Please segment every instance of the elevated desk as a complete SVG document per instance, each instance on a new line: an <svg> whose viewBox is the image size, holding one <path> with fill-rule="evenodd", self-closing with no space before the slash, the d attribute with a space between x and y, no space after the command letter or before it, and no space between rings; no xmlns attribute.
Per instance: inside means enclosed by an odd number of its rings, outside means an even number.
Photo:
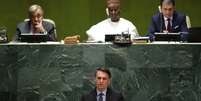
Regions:
<svg viewBox="0 0 201 101"><path fill-rule="evenodd" d="M117 90L122 91L127 101L201 101L201 44L159 44L155 43L151 44L138 44L127 47L121 47L109 44L87 44L84 43L76 45L46 44L39 45L37 44L8 44L0 45L0 100L4 99L6 101L79 101L81 95L94 88L94 72L97 67L104 66L109 67L112 73L112 82L111 86Z"/></svg>

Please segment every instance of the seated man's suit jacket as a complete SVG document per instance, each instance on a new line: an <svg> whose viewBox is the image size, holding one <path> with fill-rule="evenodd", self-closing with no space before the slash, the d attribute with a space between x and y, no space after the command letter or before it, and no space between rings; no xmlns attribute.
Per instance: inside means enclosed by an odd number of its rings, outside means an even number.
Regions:
<svg viewBox="0 0 201 101"><path fill-rule="evenodd" d="M164 21L164 15L163 17L162 13L158 13L152 17L151 25L150 26L148 30L148 33L151 38L155 37L154 36L154 33L159 32L164 32L162 31L166 29ZM172 24L172 33L184 32L188 32L188 30L186 22L186 16L183 14L179 13L175 11L173 15Z"/></svg>
<svg viewBox="0 0 201 101"><path fill-rule="evenodd" d="M124 98L122 94L114 91L112 89L108 88L106 94L106 101L124 101ZM94 90L93 90L88 94L82 96L81 101L97 101L97 93L95 88Z"/></svg>
<svg viewBox="0 0 201 101"><path fill-rule="evenodd" d="M20 34L23 33L30 33L31 31L31 22L30 21L26 21L24 22L23 22L17 25L17 27L15 35L13 39L13 41L19 41L20 43ZM42 24L44 28L47 32L48 37L47 40L48 41L56 41L57 40L56 37L56 33L54 25L52 23L45 21L43 21Z"/></svg>

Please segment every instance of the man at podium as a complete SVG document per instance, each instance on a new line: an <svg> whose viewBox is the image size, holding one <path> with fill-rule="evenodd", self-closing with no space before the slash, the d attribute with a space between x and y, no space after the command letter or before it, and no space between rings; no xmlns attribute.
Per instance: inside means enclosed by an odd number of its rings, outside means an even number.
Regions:
<svg viewBox="0 0 201 101"><path fill-rule="evenodd" d="M125 100L122 94L121 93L116 91L109 87L111 82L111 71L110 73L109 69L103 68L98 68L96 71L95 76L96 88L89 92L90 93L85 94L82 96L80 101L125 101Z"/></svg>
<svg viewBox="0 0 201 101"><path fill-rule="evenodd" d="M56 34L55 25L53 21L51 20L43 19L44 12L41 6L37 5L31 5L28 11L29 19L25 19L25 21L17 25L17 27L15 35L13 39L13 41L20 42L25 41L29 41L33 39L35 39L32 37L35 37L36 40L33 41L37 41L36 42L41 40L46 41L56 41ZM24 35L25 33L26 37L25 40L23 35ZM40 37L36 36L38 35L42 35ZM44 39L41 39L42 38Z"/></svg>

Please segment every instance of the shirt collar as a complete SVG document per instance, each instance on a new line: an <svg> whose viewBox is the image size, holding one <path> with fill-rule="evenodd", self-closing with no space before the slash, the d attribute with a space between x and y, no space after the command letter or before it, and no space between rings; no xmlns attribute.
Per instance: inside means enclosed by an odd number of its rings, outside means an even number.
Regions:
<svg viewBox="0 0 201 101"><path fill-rule="evenodd" d="M118 23L119 23L121 19L120 17L119 21L115 22L112 22L111 18L107 18L108 22L111 23L115 23L113 24Z"/></svg>
<svg viewBox="0 0 201 101"><path fill-rule="evenodd" d="M106 96L107 89L105 89L105 90L101 92L102 91L95 90L97 91L97 95L99 95L101 93L105 94L103 95Z"/></svg>
<svg viewBox="0 0 201 101"><path fill-rule="evenodd" d="M164 20L167 21L168 18L164 16ZM172 21L173 17L170 17L170 21Z"/></svg>

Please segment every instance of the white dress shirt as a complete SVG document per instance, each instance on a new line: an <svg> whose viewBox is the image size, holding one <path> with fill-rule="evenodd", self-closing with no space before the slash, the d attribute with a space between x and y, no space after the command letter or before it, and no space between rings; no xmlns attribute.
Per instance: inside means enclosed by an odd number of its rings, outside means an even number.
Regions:
<svg viewBox="0 0 201 101"><path fill-rule="evenodd" d="M97 90L97 101L99 101L99 94L102 93L103 93L103 97L102 95L103 99L103 101L106 101L106 95L107 89L105 90L102 92L101 92Z"/></svg>
<svg viewBox="0 0 201 101"><path fill-rule="evenodd" d="M112 22L110 18L104 20L103 21L98 23L99 24L94 25L87 31L86 32L88 36L88 41L103 42L105 42L105 35L110 34L118 34L127 33L131 34L131 39L133 39L138 36L139 36L136 27L132 24L133 23L123 18L120 18L118 22Z"/></svg>
<svg viewBox="0 0 201 101"><path fill-rule="evenodd" d="M167 30L168 24L168 19L167 17L164 16L165 26ZM169 18L170 20L170 24L172 27L172 21L173 17L171 17Z"/></svg>

